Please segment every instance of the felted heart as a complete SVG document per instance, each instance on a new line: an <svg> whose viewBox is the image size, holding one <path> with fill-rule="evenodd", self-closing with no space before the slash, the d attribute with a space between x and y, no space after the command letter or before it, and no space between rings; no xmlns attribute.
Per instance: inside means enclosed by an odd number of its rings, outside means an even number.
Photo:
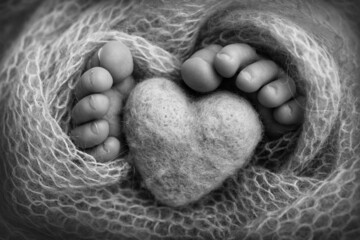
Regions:
<svg viewBox="0 0 360 240"><path fill-rule="evenodd" d="M171 206L179 206L195 201L221 185L224 180L235 173L248 162L262 135L262 125L256 112L248 102L239 96L225 91L214 93L200 97L191 96L174 82L161 78L155 78L139 83L132 92L129 97L124 110L125 134L129 147L129 158L143 178L145 185L159 201Z"/></svg>

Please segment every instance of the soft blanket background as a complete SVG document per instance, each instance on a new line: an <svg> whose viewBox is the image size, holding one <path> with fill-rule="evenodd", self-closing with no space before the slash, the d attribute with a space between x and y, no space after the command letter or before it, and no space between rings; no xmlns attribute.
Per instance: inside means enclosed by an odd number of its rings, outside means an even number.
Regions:
<svg viewBox="0 0 360 240"><path fill-rule="evenodd" d="M359 21L356 17L360 11L355 1L268 1L262 0L204 1L102 1L67 0L61 1L6 1L1 7L0 130L0 239L239 239L356 239L360 233L359 67ZM130 47L135 59L135 77L139 82L154 76L179 81L179 66L190 54L203 45L216 42L223 45L234 42L245 42L272 58L295 79L299 88L307 96L305 124L299 131L272 142L265 139L259 147L250 165L225 182L221 188L196 203L180 208L172 208L159 204L141 184L134 169L121 159L103 165L76 148L69 138L70 120L69 112L74 102L72 91L90 55L106 42L119 39Z"/></svg>

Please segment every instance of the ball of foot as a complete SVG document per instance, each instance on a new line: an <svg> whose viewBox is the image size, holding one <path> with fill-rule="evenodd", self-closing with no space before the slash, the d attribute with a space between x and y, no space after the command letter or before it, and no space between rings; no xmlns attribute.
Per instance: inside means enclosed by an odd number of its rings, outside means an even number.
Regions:
<svg viewBox="0 0 360 240"><path fill-rule="evenodd" d="M225 179L234 174L249 161L255 148L262 137L262 125L256 112L248 102L239 96L228 92L217 92L198 98L189 97L185 91L176 84L167 79L155 78L138 84L131 93L125 107L124 117L125 123L125 133L129 147L129 155L132 162L140 173L146 186L160 202L172 206L181 206L195 201L221 185Z"/></svg>

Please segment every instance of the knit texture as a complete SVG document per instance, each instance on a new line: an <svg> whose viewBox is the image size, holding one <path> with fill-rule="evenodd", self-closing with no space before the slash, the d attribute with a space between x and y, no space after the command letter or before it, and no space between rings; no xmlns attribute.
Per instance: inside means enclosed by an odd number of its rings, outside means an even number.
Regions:
<svg viewBox="0 0 360 240"><path fill-rule="evenodd" d="M7 46L1 48L0 97L0 239L269 239L356 239L360 233L359 69L359 42L356 1L327 1L326 5L318 1L282 0L272 1L259 0L209 1L202 0L188 1L85 1L81 0L33 1L23 1L7 1L20 21L28 8L32 14L15 40L17 33L10 30L0 37ZM227 44L236 42L247 43L278 63L296 82L298 89L306 96L304 124L296 133L290 133L275 141L271 141L264 137L249 163L215 190L189 205L173 208L158 202L142 183L137 171L123 158L109 163L97 163L95 159L78 149L71 141L68 134L71 128L70 111L75 101L73 91L91 55L105 43L112 40L121 41L129 47L134 57L135 66L134 77L139 84L151 78L161 78L180 83L179 65L196 50L210 43ZM6 5L2 11L11 12ZM10 25L12 21L1 21Z"/></svg>

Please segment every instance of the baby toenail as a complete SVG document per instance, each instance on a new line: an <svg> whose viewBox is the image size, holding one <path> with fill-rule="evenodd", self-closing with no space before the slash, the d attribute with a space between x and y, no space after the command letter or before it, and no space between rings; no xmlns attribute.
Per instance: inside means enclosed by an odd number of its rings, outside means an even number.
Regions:
<svg viewBox="0 0 360 240"><path fill-rule="evenodd" d="M110 148L109 148L108 144L104 143L103 146L103 150L104 148L105 153L109 153L110 152Z"/></svg>
<svg viewBox="0 0 360 240"><path fill-rule="evenodd" d="M229 61L230 61L231 57L231 56L225 53L220 52L220 53L217 54L217 57L222 60Z"/></svg>
<svg viewBox="0 0 360 240"><path fill-rule="evenodd" d="M91 69L89 75L89 88L92 89L94 88L94 71L95 70Z"/></svg>
<svg viewBox="0 0 360 240"><path fill-rule="evenodd" d="M99 133L98 124L95 122L91 124L91 130L94 132L92 133L98 134Z"/></svg>
<svg viewBox="0 0 360 240"><path fill-rule="evenodd" d="M288 105L287 106L287 111L286 111L289 118L291 118L293 114L293 110L292 106Z"/></svg>
<svg viewBox="0 0 360 240"><path fill-rule="evenodd" d="M96 110L95 103L94 95L93 97L92 94L89 98L89 104L91 108L91 109Z"/></svg>
<svg viewBox="0 0 360 240"><path fill-rule="evenodd" d="M277 95L277 88L274 86L270 85L266 86L268 87L268 91L269 91L271 95Z"/></svg>
<svg viewBox="0 0 360 240"><path fill-rule="evenodd" d="M98 51L98 58L100 61L100 58L103 47L101 47Z"/></svg>
<svg viewBox="0 0 360 240"><path fill-rule="evenodd" d="M242 71L240 74L241 79L245 81L250 82L252 78L251 74L250 73L246 71Z"/></svg>

